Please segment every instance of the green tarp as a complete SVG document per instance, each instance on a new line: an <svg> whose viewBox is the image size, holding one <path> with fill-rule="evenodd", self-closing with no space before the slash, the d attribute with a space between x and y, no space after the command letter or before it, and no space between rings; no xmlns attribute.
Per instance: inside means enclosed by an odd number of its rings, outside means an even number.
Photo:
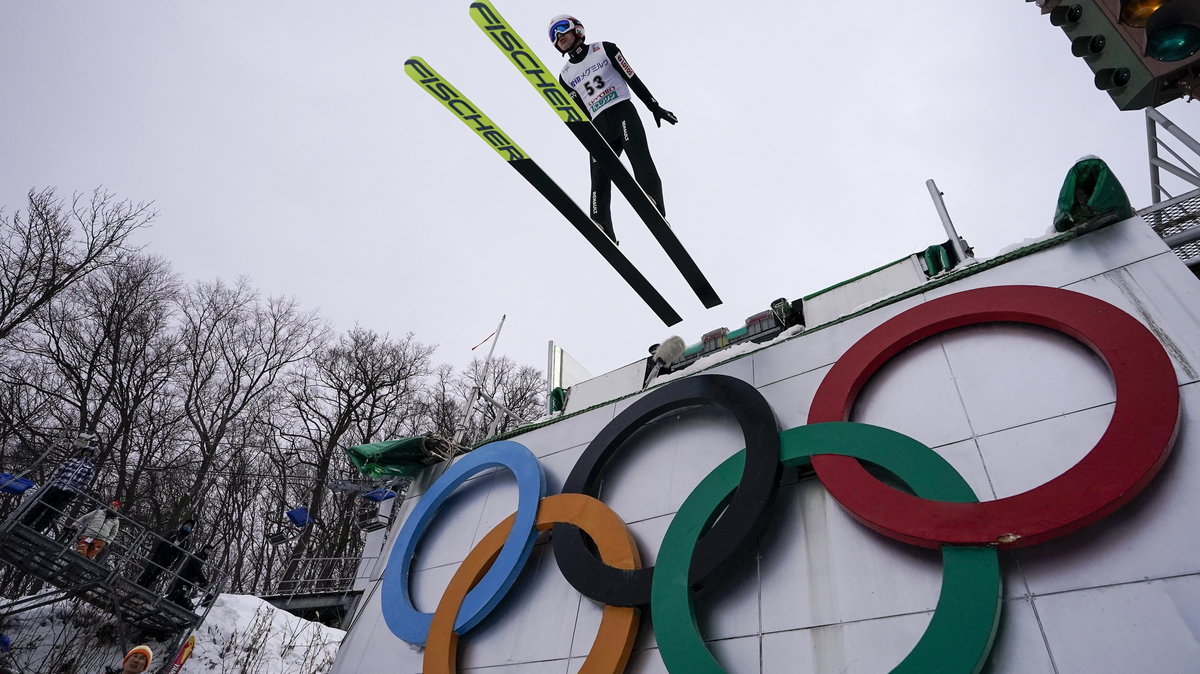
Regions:
<svg viewBox="0 0 1200 674"><path fill-rule="evenodd" d="M1134 213L1125 190L1104 161L1094 156L1088 156L1081 159L1071 168L1061 188L1053 221L1055 230L1060 233L1094 220L1100 216L1111 213L1115 214L1114 222L1133 217Z"/></svg>
<svg viewBox="0 0 1200 674"><path fill-rule="evenodd" d="M945 242L947 243L934 245L929 247L924 251L923 255L926 266L926 270L927 276L932 277L942 272L953 268L958 262L957 258L950 246L950 241Z"/></svg>
<svg viewBox="0 0 1200 674"><path fill-rule="evenodd" d="M413 477L425 467L441 460L449 449L449 443L443 439L436 436L428 435L348 447L346 451L350 460L360 472L369 477L376 479L394 476L401 477Z"/></svg>

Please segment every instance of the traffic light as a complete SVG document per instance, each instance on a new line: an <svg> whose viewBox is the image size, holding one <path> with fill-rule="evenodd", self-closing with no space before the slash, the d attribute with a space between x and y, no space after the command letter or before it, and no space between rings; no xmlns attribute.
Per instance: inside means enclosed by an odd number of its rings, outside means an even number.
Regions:
<svg viewBox="0 0 1200 674"><path fill-rule="evenodd" d="M1180 97L1200 95L1200 0L1037 0L1052 24L1061 27L1071 41L1071 54L1083 59L1093 71L1095 87L1109 94L1120 110L1135 110L1163 104Z"/></svg>

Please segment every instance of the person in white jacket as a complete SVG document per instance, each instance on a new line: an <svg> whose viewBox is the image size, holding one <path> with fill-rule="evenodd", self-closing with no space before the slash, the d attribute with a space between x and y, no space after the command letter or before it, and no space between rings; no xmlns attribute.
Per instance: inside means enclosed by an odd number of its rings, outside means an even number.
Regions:
<svg viewBox="0 0 1200 674"><path fill-rule="evenodd" d="M109 542L113 540L119 531L120 523L117 511L121 508L121 501L114 500L105 508L99 508L83 515L76 521L75 526L81 531L75 550L81 555L89 559L95 559Z"/></svg>

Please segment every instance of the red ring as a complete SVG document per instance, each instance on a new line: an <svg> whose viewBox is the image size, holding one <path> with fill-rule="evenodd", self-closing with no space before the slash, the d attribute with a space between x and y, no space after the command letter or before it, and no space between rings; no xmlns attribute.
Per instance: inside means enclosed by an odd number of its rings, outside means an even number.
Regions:
<svg viewBox="0 0 1200 674"><path fill-rule="evenodd" d="M997 545L1002 548L1024 547L1056 538L1103 518L1129 501L1154 477L1169 455L1179 424L1179 390L1173 365L1154 334L1129 314L1101 300L1072 291L1038 286L998 286L962 292L927 302L887 321L856 342L827 373L812 401L808 422L847 421L856 397L870 377L889 359L918 341L958 327L991 322L1027 323L1056 330L1087 345L1105 362L1115 379L1116 401L1111 421L1100 440L1082 460L1058 477L1021 494L981 503L951 503L926 500L897 491L874 478L853 458L831 455L814 456L813 465L824 487L861 523L896 540L934 549L942 545Z"/></svg>

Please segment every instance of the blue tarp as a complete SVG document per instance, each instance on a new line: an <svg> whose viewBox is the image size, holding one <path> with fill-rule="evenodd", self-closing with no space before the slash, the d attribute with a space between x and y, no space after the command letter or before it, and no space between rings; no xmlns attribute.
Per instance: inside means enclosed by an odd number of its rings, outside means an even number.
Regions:
<svg viewBox="0 0 1200 674"><path fill-rule="evenodd" d="M33 480L23 477L14 479L14 475L6 473L0 473L0 493L13 494L22 494L36 484Z"/></svg>
<svg viewBox="0 0 1200 674"><path fill-rule="evenodd" d="M307 507L298 507L291 510L286 511L286 515L293 524L298 527L303 527L316 521L309 515Z"/></svg>
<svg viewBox="0 0 1200 674"><path fill-rule="evenodd" d="M381 502L396 497L397 493L389 489L382 487L366 493L362 495L362 499L374 502Z"/></svg>

